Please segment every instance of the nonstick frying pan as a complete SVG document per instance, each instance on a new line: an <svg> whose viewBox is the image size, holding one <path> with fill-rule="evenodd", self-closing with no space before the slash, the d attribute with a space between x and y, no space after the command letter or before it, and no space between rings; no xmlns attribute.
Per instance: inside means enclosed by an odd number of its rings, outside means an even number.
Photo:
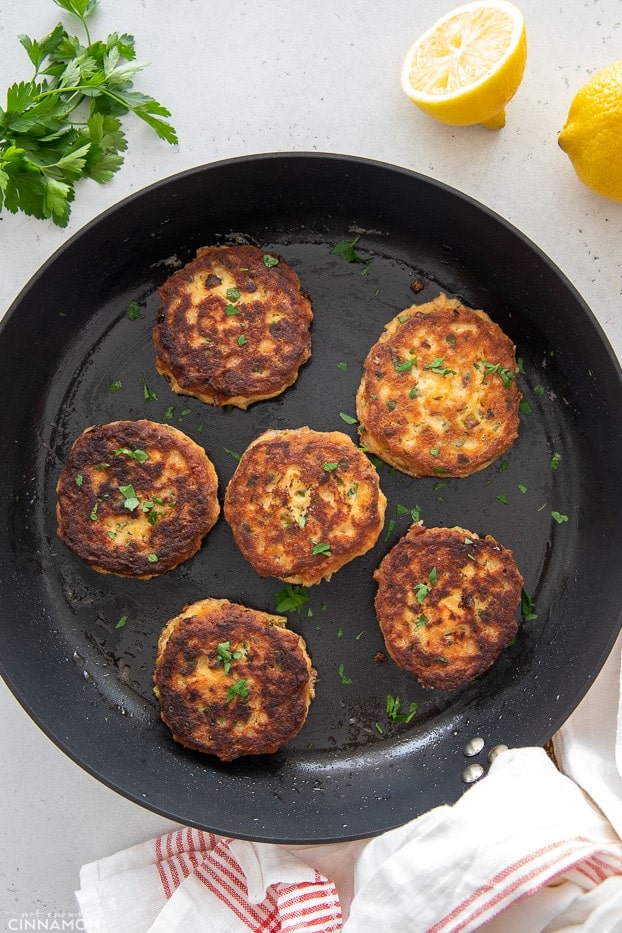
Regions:
<svg viewBox="0 0 622 933"><path fill-rule="evenodd" d="M2 599L0 671L19 701L54 742L85 769L125 797L174 820L237 837L276 842L324 842L372 835L405 822L433 806L456 801L498 745L544 744L592 684L620 629L622 600L620 494L622 384L620 368L590 309L555 265L510 224L459 192L407 170L346 156L296 153L259 155L203 166L151 185L106 212L68 241L27 285L1 323L0 434L3 439L1 470L0 576ZM219 473L221 496L244 447L264 429L307 425L318 430L342 430L356 438L354 399L364 356L389 319L409 304L426 302L441 290L489 313L516 343L524 401L519 439L503 459L473 477L414 479L379 464L380 483L389 501L385 528L373 550L309 592L309 602L288 614L290 627L304 636L320 677L308 721L299 735L278 753L225 765L177 746L160 720L151 685L156 642L163 624L188 602L214 595L273 612L282 583L259 577L244 563L222 518L194 559L158 579L137 582L95 573L59 543L55 527L55 482L73 439L88 425L123 418L148 418L176 425L205 447ZM174 395L155 369L151 332L158 307L158 286L202 245L243 241L279 251L294 267L314 303L313 357L282 397L241 410L222 410ZM511 547L525 580L525 611L517 637L485 675L457 693L424 690L387 657L373 611L373 569L417 516L428 526L457 524ZM387 714L387 697L400 698L400 712L418 711L407 723ZM333 251L339 243L353 243L358 262Z"/></svg>

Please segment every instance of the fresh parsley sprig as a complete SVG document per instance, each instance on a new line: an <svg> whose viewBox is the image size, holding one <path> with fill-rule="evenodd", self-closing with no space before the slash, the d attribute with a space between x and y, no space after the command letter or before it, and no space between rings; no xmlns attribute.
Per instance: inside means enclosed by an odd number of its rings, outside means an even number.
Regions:
<svg viewBox="0 0 622 933"><path fill-rule="evenodd" d="M59 226L67 225L76 182L88 177L99 183L106 183L121 166L127 145L120 118L130 111L148 124L159 137L172 144L177 142L176 132L167 119L171 113L153 98L133 90L133 76L147 65L136 60L134 36L114 32L104 40L91 41L86 20L97 7L98 0L53 0L57 5L80 20L86 37L86 46L75 36L70 35L60 22L47 36L37 40L25 35L18 36L34 68L33 77L8 87L5 109L0 108L0 207L14 213L20 211L40 219L49 218Z"/></svg>

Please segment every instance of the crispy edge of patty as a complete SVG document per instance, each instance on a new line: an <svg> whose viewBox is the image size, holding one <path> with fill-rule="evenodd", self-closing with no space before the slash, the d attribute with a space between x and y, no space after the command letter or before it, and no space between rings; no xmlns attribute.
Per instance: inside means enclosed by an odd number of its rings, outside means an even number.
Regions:
<svg viewBox="0 0 622 933"><path fill-rule="evenodd" d="M168 381L174 392L193 396L215 406L231 405L244 409L255 402L276 397L297 380L299 369L311 356L310 327L313 317L310 299L302 289L298 275L280 254L249 245L227 246L207 246L198 250L195 259L169 277L160 288L161 307L153 333L156 355L156 368ZM276 264L267 266L263 257L270 257ZM234 298L230 289L237 289L240 298Z"/></svg>
<svg viewBox="0 0 622 933"><path fill-rule="evenodd" d="M304 725L315 690L316 672L307 651L304 639L286 627L286 618L249 608L223 599L206 598L185 607L181 613L165 625L159 637L154 672L154 690L160 706L161 717L177 743L197 751L215 755L224 762L248 755L273 754L296 735Z"/></svg>
<svg viewBox="0 0 622 933"><path fill-rule="evenodd" d="M405 309L388 322L378 341L370 348L363 365L363 375L357 391L356 406L361 441L368 450L399 470L415 477L439 475L464 477L487 467L509 448L518 436L520 392L516 384L515 347L510 339L484 310L469 308L442 293L432 301Z"/></svg>
<svg viewBox="0 0 622 933"><path fill-rule="evenodd" d="M268 430L255 439L244 452L226 490L224 501L224 515L232 530L234 538L243 555L260 576L273 576L286 582L309 586L331 577L341 567L370 550L375 545L384 523L386 499L380 487L377 471L363 452L342 431L320 432L306 427L296 429Z"/></svg>
<svg viewBox="0 0 622 933"><path fill-rule="evenodd" d="M218 480L215 468L203 448L177 428L143 419L133 421L116 421L89 427L75 439L57 480L57 535L65 545L98 572L146 580L172 569L194 555L219 517ZM147 453L148 457L143 463L136 459L136 451ZM137 502L135 506L128 495L133 489Z"/></svg>
<svg viewBox="0 0 622 933"><path fill-rule="evenodd" d="M490 536L481 537L463 528L427 528L415 522L401 540L388 552L374 573L378 588L375 598L375 610L388 652L399 667L414 674L423 687L453 690L470 682L488 669L516 634L518 627L516 616L523 580L512 553Z"/></svg>

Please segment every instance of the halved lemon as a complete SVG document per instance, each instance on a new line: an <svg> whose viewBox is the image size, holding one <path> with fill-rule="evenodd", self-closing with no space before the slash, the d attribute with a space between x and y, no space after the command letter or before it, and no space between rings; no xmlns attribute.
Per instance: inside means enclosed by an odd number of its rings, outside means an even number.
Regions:
<svg viewBox="0 0 622 933"><path fill-rule="evenodd" d="M478 0L460 6L443 16L412 45L405 58L401 74L402 90L419 108L438 121L452 125L483 124L494 130L505 126L505 108L518 89L523 77L527 54L526 28L522 11L506 0Z"/></svg>

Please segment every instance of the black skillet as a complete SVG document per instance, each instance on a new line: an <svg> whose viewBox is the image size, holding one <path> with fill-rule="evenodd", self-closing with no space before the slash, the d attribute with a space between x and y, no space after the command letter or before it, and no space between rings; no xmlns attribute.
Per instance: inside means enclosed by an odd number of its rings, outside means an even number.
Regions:
<svg viewBox="0 0 622 933"><path fill-rule="evenodd" d="M468 762L487 768L489 751L497 745L543 744L566 718L593 682L619 631L622 602L620 492L622 384L620 368L593 315L565 277L531 242L492 212L452 189L404 169L342 156L296 153L241 158L197 168L153 185L108 210L65 244L23 290L0 327L0 435L2 439L0 549L1 600L0 671L19 701L53 741L87 771L124 796L174 820L244 838L280 842L320 842L374 835L462 795ZM374 549L310 592L309 604L289 615L291 627L304 635L319 675L316 698L302 733L276 755L224 765L176 746L160 721L150 685L156 642L161 626L186 603L211 594L273 612L280 582L256 577L238 552L222 518L196 557L164 577L144 583L96 574L65 549L55 537L55 481L71 442L87 425L122 418L149 418L174 424L205 446L219 473L222 492L248 442L267 427L342 429L355 439L354 398L364 356L389 319L409 304L427 301L441 290L487 310L516 343L525 402L519 439L503 460L468 479L412 479L380 465L380 480L389 502L385 529ZM162 280L204 244L240 241L278 250L296 269L314 304L313 355L294 386L278 399L227 412L175 396L155 371L151 334ZM428 526L459 524L479 534L490 533L514 552L537 618L523 619L518 636L484 677L456 693L426 691L382 655L383 644L373 613L373 569L408 527L414 510ZM387 716L387 696L400 698L403 713L416 701L419 710L408 724ZM354 238L361 262L348 262L331 249ZM485 740L481 753L469 759L463 750L474 736Z"/></svg>

